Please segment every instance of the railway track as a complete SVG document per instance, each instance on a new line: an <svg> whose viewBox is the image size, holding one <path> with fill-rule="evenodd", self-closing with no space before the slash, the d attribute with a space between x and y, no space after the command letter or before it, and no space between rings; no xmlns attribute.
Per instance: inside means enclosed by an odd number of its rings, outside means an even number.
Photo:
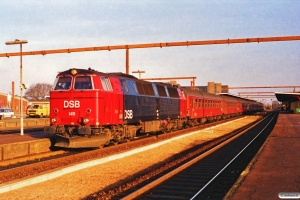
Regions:
<svg viewBox="0 0 300 200"><path fill-rule="evenodd" d="M102 149L66 149L58 147L51 147L51 152L44 153L36 155L32 155L10 160L5 160L0 162L0 183L4 183L10 181L20 179L29 176L44 172L45 171L80 162L84 162L85 160L97 158L106 156L123 151L125 149L129 150L135 148L155 142L161 140L167 139L174 136L184 134L187 132L212 126L224 123L224 121L213 122L214 123L204 124L199 126L170 133L166 134L156 135L145 135L134 139L130 142L126 144L121 144ZM38 134L35 128L26 128L24 133ZM225 121L229 121L240 118L238 117L229 119L225 120ZM8 131L15 131L15 129L10 129L12 130L8 130L7 134L12 134Z"/></svg>
<svg viewBox="0 0 300 200"><path fill-rule="evenodd" d="M222 144L216 146L204 154L200 152L200 155L194 156L187 161L165 172L155 176L130 189L116 195L111 199L222 199L231 187L262 145L275 125L278 113L273 113L269 115L259 123L252 127L242 131L239 136L235 136Z"/></svg>
<svg viewBox="0 0 300 200"><path fill-rule="evenodd" d="M43 172L64 166L81 162L92 159L104 157L124 151L124 149L129 150L155 142L160 141L173 137L184 134L189 131L197 129L202 129L219 124L224 123L224 121L220 122L217 122L204 125L187 130L183 130L166 134L158 135L152 137L148 137L140 140L136 140L131 142L118 145L108 148L93 150L94 151L83 152L79 150L78 152L73 152L73 155L69 155L67 154L50 157L46 159L36 159L32 162L26 162L20 163L16 166L10 165L0 169L0 183L4 183L9 181L16 180L29 176L35 175ZM214 145L214 143L218 143L219 140L225 140L225 136L216 140L217 141L211 141L209 145ZM234 118L226 120L226 121L230 121L234 119Z"/></svg>

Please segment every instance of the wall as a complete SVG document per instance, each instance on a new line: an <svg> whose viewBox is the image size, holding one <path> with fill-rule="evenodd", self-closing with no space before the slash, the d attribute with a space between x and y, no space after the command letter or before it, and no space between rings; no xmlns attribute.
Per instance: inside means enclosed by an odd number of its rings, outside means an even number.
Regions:
<svg viewBox="0 0 300 200"><path fill-rule="evenodd" d="M12 98L10 103L9 103L7 98L7 94L1 93L0 94L0 107L8 107L13 109L11 110L13 110L15 114L20 114L20 98L19 96ZM22 98L23 100L23 113L27 112L26 111L26 109L28 105L28 101L26 99Z"/></svg>

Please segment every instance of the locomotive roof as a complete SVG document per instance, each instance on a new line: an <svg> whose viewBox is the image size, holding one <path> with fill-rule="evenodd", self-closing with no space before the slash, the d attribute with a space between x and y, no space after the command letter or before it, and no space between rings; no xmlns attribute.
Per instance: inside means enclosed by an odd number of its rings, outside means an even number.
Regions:
<svg viewBox="0 0 300 200"><path fill-rule="evenodd" d="M255 100L242 97L234 95L235 94L225 93L220 93L217 95L225 96L233 98L240 99L240 101L249 101L247 102L251 101L249 102L261 103Z"/></svg>
<svg viewBox="0 0 300 200"><path fill-rule="evenodd" d="M104 74L101 72L99 72L90 68L86 69L71 68L71 69L69 69L65 71L59 72L59 74L71 74L71 72L72 70L76 70L77 72L77 74Z"/></svg>
<svg viewBox="0 0 300 200"><path fill-rule="evenodd" d="M123 77L135 79L138 79L134 76L129 74L127 74L120 72L112 72L108 73L109 75Z"/></svg>
<svg viewBox="0 0 300 200"><path fill-rule="evenodd" d="M78 72L75 74L91 74L104 75L118 77L120 78L121 77L123 78L134 79L134 81L145 82L149 82L147 81L138 79L138 78L132 75L123 73L121 72L112 72L108 73L100 72L96 70L90 68L86 69L72 68L65 71L60 72L59 74L72 74L72 70L76 70ZM171 87L177 87L179 86L172 85L168 83L156 82L150 82L148 83L160 84L165 85Z"/></svg>
<svg viewBox="0 0 300 200"><path fill-rule="evenodd" d="M196 90L192 90L188 88L180 88L187 94L185 95L199 96L207 98L222 99L221 97L213 94L200 91Z"/></svg>
<svg viewBox="0 0 300 200"><path fill-rule="evenodd" d="M90 68L86 69L71 68L71 69L58 73L61 74L71 74L72 69L77 71L77 74L94 74L103 75L118 76L130 78L137 79L136 77L128 74L125 74L121 72L112 72L110 73L100 72L96 70Z"/></svg>

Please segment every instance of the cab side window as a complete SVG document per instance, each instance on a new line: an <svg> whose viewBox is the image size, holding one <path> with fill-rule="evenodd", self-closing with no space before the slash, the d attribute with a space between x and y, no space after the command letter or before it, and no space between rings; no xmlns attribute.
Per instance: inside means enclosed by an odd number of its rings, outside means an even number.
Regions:
<svg viewBox="0 0 300 200"><path fill-rule="evenodd" d="M101 82L104 90L107 91L113 91L111 84L111 83L108 77L100 77Z"/></svg>

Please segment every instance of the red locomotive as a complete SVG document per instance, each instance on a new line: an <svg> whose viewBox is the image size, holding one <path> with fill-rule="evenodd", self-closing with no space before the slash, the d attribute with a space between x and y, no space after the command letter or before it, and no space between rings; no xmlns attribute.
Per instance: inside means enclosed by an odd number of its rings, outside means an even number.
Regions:
<svg viewBox="0 0 300 200"><path fill-rule="evenodd" d="M139 133L158 132L158 131L167 132L201 124L207 121L212 121L226 118L242 114L248 112L258 111L263 109L262 104L255 101L223 95L215 95L185 88L176 87L169 84L155 83L140 80L133 76L121 73L103 73L90 69L71 69L66 71L59 73L50 92L50 125L44 128L45 133L56 135L56 146L72 148L83 147L101 147L110 143L115 143L133 138Z"/></svg>

